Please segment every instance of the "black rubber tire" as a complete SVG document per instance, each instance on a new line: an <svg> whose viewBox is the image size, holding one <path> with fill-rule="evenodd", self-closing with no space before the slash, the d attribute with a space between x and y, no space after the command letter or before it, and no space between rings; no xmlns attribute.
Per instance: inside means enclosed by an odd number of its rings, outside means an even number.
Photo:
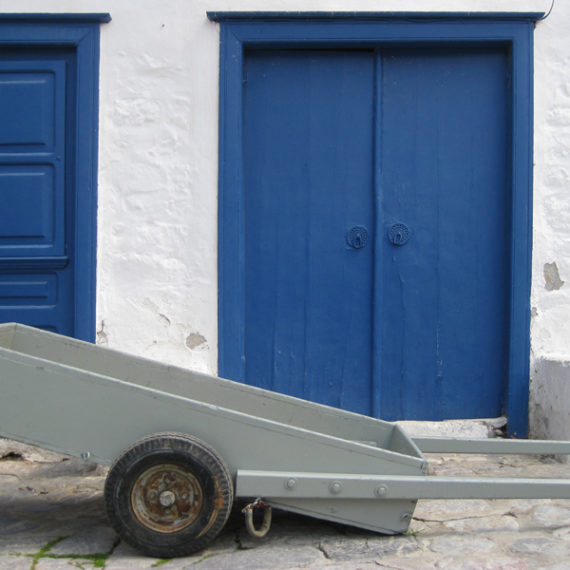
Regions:
<svg viewBox="0 0 570 570"><path fill-rule="evenodd" d="M218 535L225 525L233 505L233 487L231 475L225 463L215 450L197 438L183 434L167 432L151 435L134 443L119 456L111 467L106 480L104 493L107 512L111 524L121 539L146 555L159 558L171 558L189 555L202 549ZM141 500L136 498L143 496L142 503L146 504L146 489L143 482L148 480L148 473L159 472L163 465L168 477L168 468L177 473L184 473L201 487L201 505L190 517L185 513L180 514L174 524L182 525L180 529L169 529L160 521L156 526L160 529L153 528L152 515L147 515L145 510L140 508ZM160 506L154 491L152 508L160 512L164 507ZM175 495L169 491L169 501ZM175 505L178 514L178 501ZM186 521L193 518L191 524Z"/></svg>

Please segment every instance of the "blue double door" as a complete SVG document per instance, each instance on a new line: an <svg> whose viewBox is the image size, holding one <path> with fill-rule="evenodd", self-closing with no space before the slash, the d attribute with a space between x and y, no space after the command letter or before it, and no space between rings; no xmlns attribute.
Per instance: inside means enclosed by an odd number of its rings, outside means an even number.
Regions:
<svg viewBox="0 0 570 570"><path fill-rule="evenodd" d="M250 50L245 53L243 94L245 334L243 379L247 383L385 419L438 419L500 416L507 374L510 228L510 117L509 55L503 48L468 47L360 50Z"/></svg>
<svg viewBox="0 0 570 570"><path fill-rule="evenodd" d="M0 48L0 322L19 322L72 336L75 332L75 243L76 231L74 215L77 189L74 184L76 140L75 55L72 50L53 48L11 48Z"/></svg>

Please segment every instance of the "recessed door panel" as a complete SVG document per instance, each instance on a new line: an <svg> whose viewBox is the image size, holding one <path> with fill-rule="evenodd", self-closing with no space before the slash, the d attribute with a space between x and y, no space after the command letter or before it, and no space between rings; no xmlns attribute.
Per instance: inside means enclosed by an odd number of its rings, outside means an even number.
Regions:
<svg viewBox="0 0 570 570"><path fill-rule="evenodd" d="M0 51L0 203L0 322L19 322L73 335L74 331L75 299L73 258L75 245L75 188L73 184L73 170L75 131L74 113L75 97L73 83L75 55L72 51L46 48L26 49L11 48Z"/></svg>

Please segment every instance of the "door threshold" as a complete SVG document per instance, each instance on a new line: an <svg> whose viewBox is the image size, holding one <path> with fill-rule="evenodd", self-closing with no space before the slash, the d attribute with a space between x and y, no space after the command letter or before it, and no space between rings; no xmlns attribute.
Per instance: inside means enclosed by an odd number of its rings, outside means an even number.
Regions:
<svg viewBox="0 0 570 570"><path fill-rule="evenodd" d="M395 422L404 429L409 436L422 436L445 437L472 439L479 439L499 437L505 437L506 433L507 421L506 417L501 417L497 418L468 419L437 421L399 421Z"/></svg>

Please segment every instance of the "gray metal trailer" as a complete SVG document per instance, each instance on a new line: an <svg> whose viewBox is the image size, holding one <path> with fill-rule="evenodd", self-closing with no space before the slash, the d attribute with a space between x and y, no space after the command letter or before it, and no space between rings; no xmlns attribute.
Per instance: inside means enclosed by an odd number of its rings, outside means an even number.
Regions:
<svg viewBox="0 0 570 570"><path fill-rule="evenodd" d="M570 480L558 480L428 477L425 452L570 454L570 443L509 440L461 440L409 437L398 425L133 356L18 324L0 325L0 436L111 465L105 487L105 499L110 522L124 540L149 556L168 557L187 555L203 548L222 530L235 499L254 500L245 509L250 532L260 534L268 530L270 506L387 534L406 532L418 498L570 498ZM256 506L266 511L262 529L254 529L251 513Z"/></svg>

